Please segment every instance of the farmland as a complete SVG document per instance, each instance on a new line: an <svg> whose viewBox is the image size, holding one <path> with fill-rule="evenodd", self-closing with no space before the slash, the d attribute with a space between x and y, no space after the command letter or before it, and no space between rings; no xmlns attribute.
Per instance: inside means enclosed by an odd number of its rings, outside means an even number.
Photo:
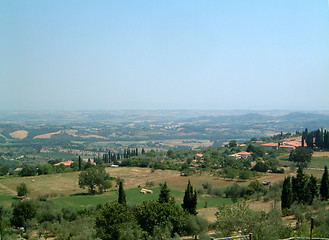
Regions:
<svg viewBox="0 0 329 240"><path fill-rule="evenodd" d="M0 179L0 203L5 205L10 206L12 201L17 200L16 193L16 186L21 183L25 183L30 191L29 198L36 199L41 196L46 196L53 202L56 208L61 208L64 206L69 206L75 208L80 208L102 204L112 201L117 200L118 196L117 187L115 181L112 182L113 187L108 191L100 195L88 195L86 190L79 188L78 183L78 176L79 172L73 172L71 173L53 174L40 176L22 177L8 177ZM214 176L208 173L201 175L193 175L188 177L180 176L179 172L171 170L157 170L152 173L149 168L138 168L134 167L130 168L106 168L107 172L112 176L124 179L128 204L137 204L141 203L145 200L157 200L160 189L159 183L167 182L172 194L177 203L182 203L184 191L188 180L190 180L195 189L201 188L203 183L207 182L211 183L214 188L219 188L223 189L236 181L225 180ZM232 203L230 198L217 197L204 195L198 197L198 207L200 214L205 216L209 220L214 219L214 214L217 210L217 207L223 204ZM273 182L282 181L286 174L273 174L267 173L258 178L259 181L267 180ZM155 187L148 188L153 190L155 194L140 194L141 187L145 187L146 181L153 182ZM250 181L243 182L237 181L237 183L241 185L247 185ZM209 209L204 209L206 204Z"/></svg>

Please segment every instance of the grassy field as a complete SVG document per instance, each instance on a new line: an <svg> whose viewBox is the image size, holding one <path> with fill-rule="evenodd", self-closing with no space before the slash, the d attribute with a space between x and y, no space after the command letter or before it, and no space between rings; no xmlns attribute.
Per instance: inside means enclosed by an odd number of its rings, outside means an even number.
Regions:
<svg viewBox="0 0 329 240"><path fill-rule="evenodd" d="M103 194L97 195L88 195L86 190L78 188L78 178L79 172L72 172L59 174L45 175L30 177L4 177L0 179L0 204L9 205L17 199L16 194L16 186L24 181L30 191L29 198L35 199L39 196L43 196L48 195L50 200L53 201L56 208L61 208L65 206L70 206L76 208L81 208L89 206L94 206L118 199L118 188L115 181L112 182L113 187L108 191ZM157 170L152 173L150 168L139 168L134 167L130 168L106 168L111 176L123 178L125 182L126 199L129 204L139 204L146 200L157 200L160 190L159 183L167 182L168 187L171 189L171 194L175 199L178 205L182 203L184 193L188 180L190 180L195 189L201 188L203 183L207 182L211 183L213 188L224 188L236 182L222 179L211 175L212 174L195 175L187 177L180 176L180 172L168 170ZM206 196L198 196L198 207L200 214L208 219L213 219L218 206L231 203L231 199ZM266 173L257 178L261 182L267 180L273 182L283 181L284 177L293 173L279 174ZM153 182L155 186L147 189L152 189L154 193L145 195L140 193L141 188L145 187L146 181ZM236 181L241 185L247 185L251 181L242 182ZM204 208L207 203L208 208Z"/></svg>
<svg viewBox="0 0 329 240"><path fill-rule="evenodd" d="M317 168L324 169L325 166L328 166L329 168L329 158L328 156L324 156L322 157L312 157L311 163L310 163L309 167L312 168Z"/></svg>

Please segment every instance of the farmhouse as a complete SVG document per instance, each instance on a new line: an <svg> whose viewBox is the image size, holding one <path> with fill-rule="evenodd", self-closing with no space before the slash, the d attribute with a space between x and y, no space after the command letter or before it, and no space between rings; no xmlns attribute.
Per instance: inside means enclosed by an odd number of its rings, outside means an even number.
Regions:
<svg viewBox="0 0 329 240"><path fill-rule="evenodd" d="M194 159L198 159L203 158L204 155L200 153L199 154L195 154Z"/></svg>
<svg viewBox="0 0 329 240"><path fill-rule="evenodd" d="M234 154L228 155L237 159L249 159L247 158L251 157L252 154L249 152L239 152Z"/></svg>

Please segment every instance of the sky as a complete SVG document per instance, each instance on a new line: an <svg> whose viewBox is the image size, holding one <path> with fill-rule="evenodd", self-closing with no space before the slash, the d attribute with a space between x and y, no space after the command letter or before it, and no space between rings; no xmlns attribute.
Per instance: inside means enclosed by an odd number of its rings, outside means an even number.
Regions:
<svg viewBox="0 0 329 240"><path fill-rule="evenodd" d="M0 0L0 110L117 110L121 109L152 110L188 109L217 110L241 109L262 110L329 110L329 0L237 0L165 0L98 1L50 0Z"/></svg>

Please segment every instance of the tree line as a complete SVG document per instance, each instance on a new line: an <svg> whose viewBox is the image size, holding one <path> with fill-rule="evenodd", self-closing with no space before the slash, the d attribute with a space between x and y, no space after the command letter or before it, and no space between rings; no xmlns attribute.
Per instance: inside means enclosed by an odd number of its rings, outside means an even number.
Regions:
<svg viewBox="0 0 329 240"><path fill-rule="evenodd" d="M320 197L322 201L327 201L329 198L329 182L327 166L326 166L321 180L320 187L317 180L313 175L310 176L304 173L302 166L298 168L296 177L291 177L289 176L284 179L283 184L281 198L281 207L284 214L288 214L291 207L293 203L312 205L313 201L317 198Z"/></svg>
<svg viewBox="0 0 329 240"><path fill-rule="evenodd" d="M302 147L306 146L309 148L314 149L312 148L325 149L329 149L329 133L328 131L321 128L322 129L319 129L312 131L309 132L307 128L302 132Z"/></svg>

